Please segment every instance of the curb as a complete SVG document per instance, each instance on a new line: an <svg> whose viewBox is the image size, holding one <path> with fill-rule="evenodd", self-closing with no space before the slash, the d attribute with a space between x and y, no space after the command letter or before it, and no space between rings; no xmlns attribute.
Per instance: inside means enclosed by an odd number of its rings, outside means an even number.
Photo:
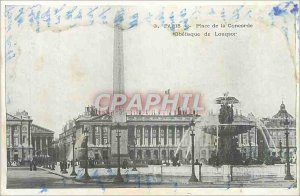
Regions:
<svg viewBox="0 0 300 196"><path fill-rule="evenodd" d="M39 169L50 172L50 173L60 176L64 178L71 179L75 179L75 176L68 176L55 172L54 172L51 170L45 168L39 167L37 168Z"/></svg>

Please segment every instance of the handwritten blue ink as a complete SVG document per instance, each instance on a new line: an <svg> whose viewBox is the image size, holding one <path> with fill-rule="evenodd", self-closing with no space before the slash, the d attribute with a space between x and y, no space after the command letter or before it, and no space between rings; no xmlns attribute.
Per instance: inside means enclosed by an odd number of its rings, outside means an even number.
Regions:
<svg viewBox="0 0 300 196"><path fill-rule="evenodd" d="M290 12L295 15L298 13L299 9L299 8L298 4L294 4L292 10L291 8Z"/></svg>
<svg viewBox="0 0 300 196"><path fill-rule="evenodd" d="M95 10L99 9L98 8L98 5L97 7L91 8L89 8L89 13L88 11L87 15L89 18L90 24L93 24L94 22L94 15L93 15Z"/></svg>
<svg viewBox="0 0 300 196"><path fill-rule="evenodd" d="M282 31L287 41L289 41L288 34L288 28L284 26L282 27Z"/></svg>
<svg viewBox="0 0 300 196"><path fill-rule="evenodd" d="M106 15L104 14L108 14L106 13L112 9L110 8L109 8L105 10L98 15L99 18L104 18L102 17L106 18Z"/></svg>
<svg viewBox="0 0 300 196"><path fill-rule="evenodd" d="M35 23L36 23L36 32L39 32L40 28L40 5L34 5L36 6L32 6L30 9L29 7L30 11L30 12L28 16L29 18L29 22L31 26ZM38 8L37 12L36 10L35 12L34 8Z"/></svg>
<svg viewBox="0 0 300 196"><path fill-rule="evenodd" d="M174 32L175 30L175 21L174 17L175 19L174 12L171 12L170 16L169 17L171 26L170 27L171 31Z"/></svg>
<svg viewBox="0 0 300 196"><path fill-rule="evenodd" d="M72 17L74 12L77 8L77 6L72 6L74 7L70 10L66 11L66 16L64 17L68 20L73 18Z"/></svg>
<svg viewBox="0 0 300 196"><path fill-rule="evenodd" d="M113 177L113 173L112 168L109 168L108 167L107 172L109 176L108 178L111 180Z"/></svg>
<svg viewBox="0 0 300 196"><path fill-rule="evenodd" d="M244 6L243 5L233 11L233 16L231 17L237 20L240 18L240 12Z"/></svg>
<svg viewBox="0 0 300 196"><path fill-rule="evenodd" d="M153 15L149 12L146 18L145 18L148 23L151 23L152 17Z"/></svg>
<svg viewBox="0 0 300 196"><path fill-rule="evenodd" d="M137 26L138 24L138 13L136 13L133 15L132 16L130 19L129 25L129 29L130 29Z"/></svg>
<svg viewBox="0 0 300 196"><path fill-rule="evenodd" d="M124 20L124 12L125 14L123 7L122 9L118 10L115 17L114 22L115 25L120 25Z"/></svg>
<svg viewBox="0 0 300 196"><path fill-rule="evenodd" d="M245 16L249 18L252 18L252 10L249 10L246 14Z"/></svg>
<svg viewBox="0 0 300 196"><path fill-rule="evenodd" d="M61 13L63 9L64 9L66 5L65 4L63 5L59 8L56 8L54 11L54 15L56 16L56 20L57 20L55 24L60 24L61 20Z"/></svg>
<svg viewBox="0 0 300 196"><path fill-rule="evenodd" d="M5 6L5 16L7 20L6 31L7 32L9 32L11 30L12 24L12 18L13 14L12 12L15 7L13 6Z"/></svg>
<svg viewBox="0 0 300 196"><path fill-rule="evenodd" d="M221 17L225 23L226 20L225 9L223 8L221 12Z"/></svg>
<svg viewBox="0 0 300 196"><path fill-rule="evenodd" d="M6 43L5 51L6 49L5 54L5 61L7 62L9 61L16 56L16 53L13 51L12 46L12 36L10 35L7 39L6 37L5 45Z"/></svg>
<svg viewBox="0 0 300 196"><path fill-rule="evenodd" d="M162 27L165 23L164 10L164 8L161 9L163 9L159 14L157 18L160 22Z"/></svg>
<svg viewBox="0 0 300 196"><path fill-rule="evenodd" d="M135 181L138 186L139 189L141 187L141 183L140 176L138 174L135 178Z"/></svg>
<svg viewBox="0 0 300 196"><path fill-rule="evenodd" d="M187 10L186 9L182 9L180 12L180 15L181 19L180 23L183 23L183 29L185 30L189 29L190 26L188 24L188 19L186 18L187 12Z"/></svg>
<svg viewBox="0 0 300 196"><path fill-rule="evenodd" d="M41 15L41 19L46 22L48 27L50 27L51 18L50 17L50 8L48 8L48 10L42 14Z"/></svg>
<svg viewBox="0 0 300 196"><path fill-rule="evenodd" d="M197 17L201 15L201 13L200 8L202 8L198 6L196 7L195 8L195 9L191 15L193 18L197 19L200 17Z"/></svg>
<svg viewBox="0 0 300 196"><path fill-rule="evenodd" d="M207 14L211 15L215 15L215 12L213 8L211 8L210 12Z"/></svg>
<svg viewBox="0 0 300 196"><path fill-rule="evenodd" d="M275 6L277 7L273 7L273 12L275 16L279 16L284 14L285 12L285 10L280 8L278 7L280 6Z"/></svg>
<svg viewBox="0 0 300 196"><path fill-rule="evenodd" d="M41 188L40 193L47 192L48 192L48 188L47 190L46 185L42 185Z"/></svg>
<svg viewBox="0 0 300 196"><path fill-rule="evenodd" d="M82 11L81 8L78 12L77 17L76 15L75 19L82 19Z"/></svg>
<svg viewBox="0 0 300 196"><path fill-rule="evenodd" d="M19 14L14 18L15 22L16 20L19 28L20 26L24 21L24 8L21 8L17 11L19 11Z"/></svg>

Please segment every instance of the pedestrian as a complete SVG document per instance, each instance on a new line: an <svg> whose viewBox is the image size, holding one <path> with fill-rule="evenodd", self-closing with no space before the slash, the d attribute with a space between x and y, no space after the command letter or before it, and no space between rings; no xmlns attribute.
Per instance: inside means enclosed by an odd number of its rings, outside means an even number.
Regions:
<svg viewBox="0 0 300 196"><path fill-rule="evenodd" d="M32 171L32 161L30 161L30 171Z"/></svg>
<svg viewBox="0 0 300 196"><path fill-rule="evenodd" d="M33 170L36 171L37 171L36 162L33 162Z"/></svg>
<svg viewBox="0 0 300 196"><path fill-rule="evenodd" d="M63 166L61 160L60 163L60 170L63 171Z"/></svg>

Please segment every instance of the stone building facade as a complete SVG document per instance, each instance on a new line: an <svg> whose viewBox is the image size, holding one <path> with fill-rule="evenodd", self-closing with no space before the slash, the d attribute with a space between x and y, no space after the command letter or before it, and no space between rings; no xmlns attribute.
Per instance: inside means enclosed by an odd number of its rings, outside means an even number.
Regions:
<svg viewBox="0 0 300 196"><path fill-rule="evenodd" d="M51 148L51 143L53 140L54 132L50 130L37 125L33 124L33 120L28 114L25 110L17 113L13 115L6 113L6 135L7 157L7 161L14 162L27 162L31 160L35 156L49 156L49 152Z"/></svg>
<svg viewBox="0 0 300 196"><path fill-rule="evenodd" d="M192 114L172 115L142 115L128 114L126 117L126 123L128 128L127 137L121 138L121 148L126 148L130 159L136 158L139 161L145 163L157 162L157 160L164 161L170 161L177 153L179 158L182 162L190 160L190 140L189 125L193 116ZM94 110L92 106L86 108L85 114L78 117L78 118L68 122L64 127L63 132L59 135L60 153L61 151L60 159L63 160L66 156L68 160L72 160L72 137L74 134L76 138L75 151L83 150L81 145L84 129L88 129L88 139L89 157L104 163L111 158L112 152L112 147L117 146L116 138L113 137L114 133L112 118L111 114L104 114L98 115ZM214 138L210 135L203 133L207 136L202 138L201 142L195 145L195 156L198 160L202 158L208 160L214 146ZM78 155L77 151L74 155ZM64 150L67 153L64 155Z"/></svg>

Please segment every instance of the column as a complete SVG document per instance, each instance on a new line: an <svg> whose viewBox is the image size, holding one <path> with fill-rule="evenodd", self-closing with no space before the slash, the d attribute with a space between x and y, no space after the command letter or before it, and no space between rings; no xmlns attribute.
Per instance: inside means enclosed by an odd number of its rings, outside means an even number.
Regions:
<svg viewBox="0 0 300 196"><path fill-rule="evenodd" d="M134 137L135 141L134 142L136 141L136 146L137 146L139 142L137 138L137 130L135 124L134 127Z"/></svg>
<svg viewBox="0 0 300 196"><path fill-rule="evenodd" d="M142 144L144 147L145 143L145 130L143 125L142 129L143 133L142 142L143 140Z"/></svg>
<svg viewBox="0 0 300 196"><path fill-rule="evenodd" d="M162 144L160 136L161 134L160 135L161 129L160 131L160 126L158 126L158 140L161 146Z"/></svg>
<svg viewBox="0 0 300 196"><path fill-rule="evenodd" d="M29 121L28 124L28 130L27 128L28 132L28 140L29 154L28 152L29 156L29 158L30 160L32 156L31 155L31 150L33 143L32 145L32 141L31 126L31 121ZM33 156L33 151L32 154Z"/></svg>
<svg viewBox="0 0 300 196"><path fill-rule="evenodd" d="M10 147L14 146L13 145L12 141L13 143L12 136L12 126L9 126L9 128L10 136L9 134L10 140ZM10 160L7 161L12 161L13 159L13 152L12 148L8 149L11 151L9 151L10 155Z"/></svg>
<svg viewBox="0 0 300 196"><path fill-rule="evenodd" d="M19 127L19 146L21 146L23 142L22 139L22 122L21 120L21 125L17 127Z"/></svg>
<svg viewBox="0 0 300 196"><path fill-rule="evenodd" d="M109 140L108 140L111 147L112 141L112 131L109 127L108 130L108 136Z"/></svg>
<svg viewBox="0 0 300 196"><path fill-rule="evenodd" d="M100 131L101 135L100 140L100 144L105 145L106 145L104 142L104 132L103 134L105 127L102 127L101 125Z"/></svg>
<svg viewBox="0 0 300 196"><path fill-rule="evenodd" d="M10 141L10 148L12 145L12 126L9 126L9 131L10 135L9 133Z"/></svg>
<svg viewBox="0 0 300 196"><path fill-rule="evenodd" d="M136 126L134 124L134 138L138 137L137 136L136 131Z"/></svg>
<svg viewBox="0 0 300 196"><path fill-rule="evenodd" d="M176 147L177 143L177 135L176 124L174 127L174 136L175 134L174 139L174 144Z"/></svg>
<svg viewBox="0 0 300 196"><path fill-rule="evenodd" d="M42 137L40 137L40 150L42 155L42 148L43 150L42 145Z"/></svg>
<svg viewBox="0 0 300 196"><path fill-rule="evenodd" d="M34 141L35 143L34 144L35 154L36 156L37 146L37 137L34 137Z"/></svg>
<svg viewBox="0 0 300 196"><path fill-rule="evenodd" d="M152 128L152 124L150 127L150 144L148 145L153 146L153 138L152 135L153 137L152 133L153 135L152 130L153 132Z"/></svg>
<svg viewBox="0 0 300 196"><path fill-rule="evenodd" d="M142 135L142 129L140 128L138 128L139 132L139 146L142 146L143 142L142 137L143 133Z"/></svg>
<svg viewBox="0 0 300 196"><path fill-rule="evenodd" d="M100 146L103 145L102 142L102 127L100 126L98 126L99 140L99 144Z"/></svg>
<svg viewBox="0 0 300 196"><path fill-rule="evenodd" d="M29 149L31 145L30 146L31 142L29 141L31 141L31 137L30 128L30 122L28 122L28 130L27 128L28 132L28 139L27 137L28 145Z"/></svg>
<svg viewBox="0 0 300 196"><path fill-rule="evenodd" d="M170 127L166 126L166 130L167 134L166 133L167 141L166 139L167 143L165 144L169 145L169 128Z"/></svg>
<svg viewBox="0 0 300 196"><path fill-rule="evenodd" d="M12 143L11 141L12 147L14 147L14 127L16 126L11 126L11 139Z"/></svg>
<svg viewBox="0 0 300 196"><path fill-rule="evenodd" d="M48 138L47 137L45 138L46 142L46 154L48 157L48 147L49 149L48 144Z"/></svg>

